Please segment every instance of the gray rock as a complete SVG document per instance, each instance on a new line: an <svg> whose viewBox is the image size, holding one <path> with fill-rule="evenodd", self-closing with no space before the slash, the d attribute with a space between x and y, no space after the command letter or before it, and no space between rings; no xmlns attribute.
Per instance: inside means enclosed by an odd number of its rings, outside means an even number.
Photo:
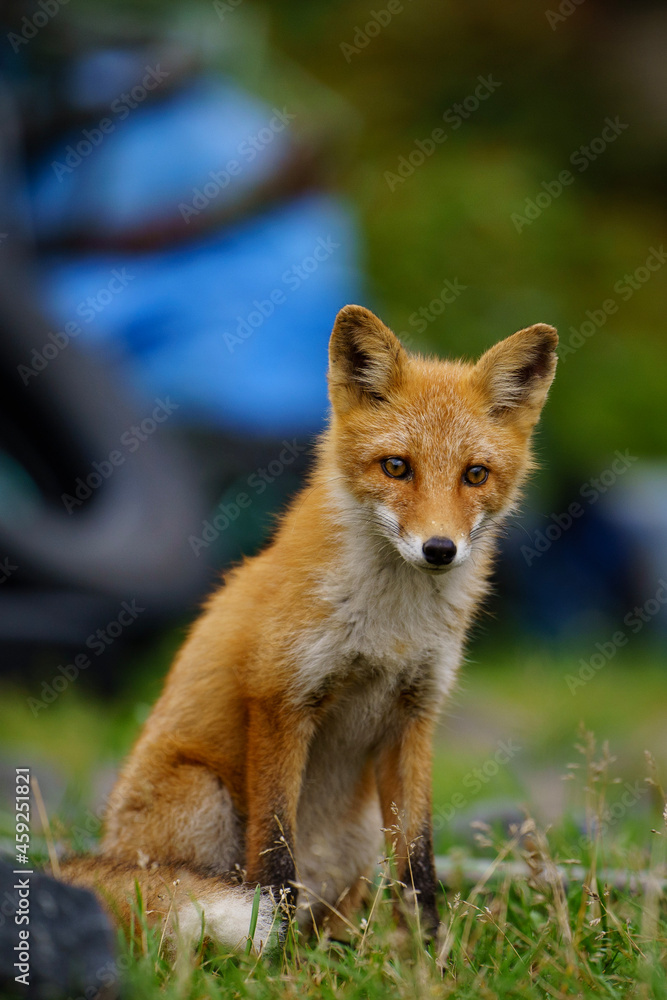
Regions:
<svg viewBox="0 0 667 1000"><path fill-rule="evenodd" d="M15 874L12 864L0 860L0 996L16 996L32 1000L59 1000L64 997L74 1000L111 1000L118 995L118 973L113 948L113 934L108 919L92 893L57 881L45 874L36 872ZM25 979L17 982L15 977L25 975Z"/></svg>

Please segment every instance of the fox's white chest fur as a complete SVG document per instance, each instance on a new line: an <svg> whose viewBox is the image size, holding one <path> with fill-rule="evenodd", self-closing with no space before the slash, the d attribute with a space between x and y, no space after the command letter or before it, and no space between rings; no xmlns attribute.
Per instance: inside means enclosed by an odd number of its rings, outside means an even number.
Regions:
<svg viewBox="0 0 667 1000"><path fill-rule="evenodd" d="M318 595L328 610L323 622L303 628L294 647L296 670L295 697L303 703L322 704L322 714L310 748L300 801L296 855L301 882L332 902L354 874L346 868L346 859L363 859L372 867L381 843L381 820L377 796L359 802L364 772L377 751L401 729L406 697L420 710L435 716L455 681L470 612L478 600L484 580L472 560L441 575L429 575L406 563L391 545L376 532L365 516L346 504L342 542L334 562L319 576Z"/></svg>
<svg viewBox="0 0 667 1000"><path fill-rule="evenodd" d="M364 677L374 689L374 697L384 703L387 696L399 694L400 688L423 684L431 700L439 703L454 683L468 620L483 591L484 575L473 559L442 574L427 574L406 563L392 545L370 525L366 516L348 500L340 508L343 514L342 541L336 558L318 580L318 594L328 611L325 620L301 631L295 647L299 698L311 699L331 688L363 688Z"/></svg>

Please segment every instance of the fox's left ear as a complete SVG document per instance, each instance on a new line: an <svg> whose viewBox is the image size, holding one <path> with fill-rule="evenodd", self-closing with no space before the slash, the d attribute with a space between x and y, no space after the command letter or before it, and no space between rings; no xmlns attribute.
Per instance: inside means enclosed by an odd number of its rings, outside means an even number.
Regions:
<svg viewBox="0 0 667 1000"><path fill-rule="evenodd" d="M537 324L516 333L495 345L482 356L475 367L473 377L488 401L490 416L514 418L533 425L538 419L556 370L558 337L555 328L545 324Z"/></svg>
<svg viewBox="0 0 667 1000"><path fill-rule="evenodd" d="M332 404L337 411L344 412L354 405L374 405L388 400L394 390L400 383L404 364L407 358L405 350L390 329L368 309L357 305L346 305L337 315L329 343L329 385Z"/></svg>

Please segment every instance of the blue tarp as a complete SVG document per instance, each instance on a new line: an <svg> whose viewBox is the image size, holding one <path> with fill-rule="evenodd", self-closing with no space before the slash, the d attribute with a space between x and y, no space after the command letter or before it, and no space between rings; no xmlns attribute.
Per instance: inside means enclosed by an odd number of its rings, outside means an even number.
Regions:
<svg viewBox="0 0 667 1000"><path fill-rule="evenodd" d="M141 399L167 394L179 405L179 420L262 434L305 433L320 428L326 406L327 341L335 315L343 304L362 299L358 262L358 237L350 209L338 198L314 194L298 198L221 231L156 252L63 254L42 258L43 304L60 325L75 324L77 342L103 354ZM177 218L187 227L183 205L201 205L210 193L210 205L238 196L279 168L287 152L289 124L277 132L285 109L274 109L250 98L225 80L203 80L159 103L139 106L125 117L108 113L114 126L72 170L63 170L69 149L85 151L83 132L67 135L45 156L32 175L31 196L36 231L43 236L66 235L84 223L91 232L118 233L154 219ZM244 165L224 189L210 177L236 160Z"/></svg>

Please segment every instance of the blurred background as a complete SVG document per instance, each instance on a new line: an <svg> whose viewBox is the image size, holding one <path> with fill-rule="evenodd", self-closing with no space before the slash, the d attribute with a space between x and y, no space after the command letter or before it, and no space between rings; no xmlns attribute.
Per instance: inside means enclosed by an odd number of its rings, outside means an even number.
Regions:
<svg viewBox="0 0 667 1000"><path fill-rule="evenodd" d="M638 774L647 746L666 762L667 503L665 351L667 107L667 11L657 2L468 3L416 0L314 4L303 1L126 2L0 2L0 780L10 788L18 764L38 768L49 808L64 820L58 833L80 847L95 839L112 776L145 717L186 627L226 566L267 541L275 515L298 487L326 412L326 344L337 309L348 301L368 304L413 349L472 358L515 330L542 320L560 328L562 361L536 440L541 467L503 541L495 594L475 631L460 692L447 711L435 780L441 849L464 834L469 815L496 815L525 799L549 822L568 805L560 778L581 721L615 743L626 778ZM509 739L521 749L499 766L498 746ZM630 811L641 818L649 800L639 797Z"/></svg>

